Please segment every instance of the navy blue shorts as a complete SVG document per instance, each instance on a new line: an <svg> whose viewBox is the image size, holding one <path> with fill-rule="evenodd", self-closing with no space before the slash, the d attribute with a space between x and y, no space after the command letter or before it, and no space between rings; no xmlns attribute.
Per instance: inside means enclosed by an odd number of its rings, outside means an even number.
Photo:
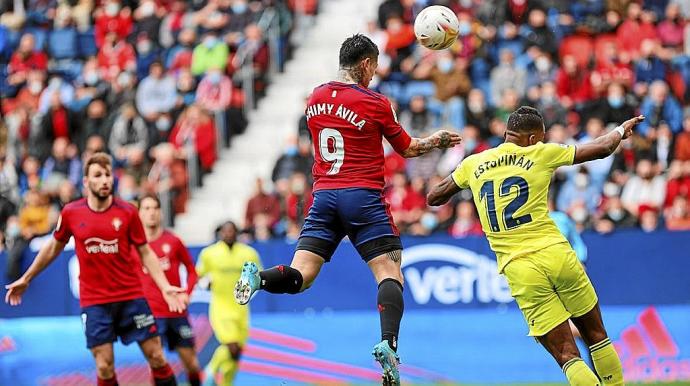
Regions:
<svg viewBox="0 0 690 386"><path fill-rule="evenodd" d="M346 189L320 190L313 193L314 199L302 229L297 249L313 252L329 261L336 248L342 239L347 236L358 251L362 259L366 262L384 253L402 249L398 230L394 223L387 204L381 190L360 188L348 188Z"/></svg>
<svg viewBox="0 0 690 386"><path fill-rule="evenodd" d="M172 351L179 347L194 348L194 337L192 328L187 317L174 317L172 318L156 318L157 327L163 343L169 351Z"/></svg>
<svg viewBox="0 0 690 386"><path fill-rule="evenodd" d="M89 349L102 344L115 342L119 336L122 343L127 345L133 342L140 342L159 335L153 314L144 298L137 298L130 300L89 306L82 308L82 317L87 343Z"/></svg>

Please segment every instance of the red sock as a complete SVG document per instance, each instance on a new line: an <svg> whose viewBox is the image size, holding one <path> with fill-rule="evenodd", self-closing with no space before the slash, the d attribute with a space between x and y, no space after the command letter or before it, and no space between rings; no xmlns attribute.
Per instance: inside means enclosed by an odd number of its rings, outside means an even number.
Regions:
<svg viewBox="0 0 690 386"><path fill-rule="evenodd" d="M160 386L175 385L175 376L173 371L169 364L165 364L164 366L157 368L151 368L152 373L155 385Z"/></svg>
<svg viewBox="0 0 690 386"><path fill-rule="evenodd" d="M118 384L117 379L115 375L112 375L114 376L108 379L102 379L97 377L97 386L118 386Z"/></svg>
<svg viewBox="0 0 690 386"><path fill-rule="evenodd" d="M200 373L196 372L192 372L188 373L188 378L190 385L191 386L200 386L201 382L200 377Z"/></svg>

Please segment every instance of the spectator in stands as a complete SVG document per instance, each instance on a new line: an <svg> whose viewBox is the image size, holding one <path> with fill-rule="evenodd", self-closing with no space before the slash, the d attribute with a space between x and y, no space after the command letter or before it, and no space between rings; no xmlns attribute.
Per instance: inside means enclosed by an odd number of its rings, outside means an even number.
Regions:
<svg viewBox="0 0 690 386"><path fill-rule="evenodd" d="M163 67L160 62L154 62L149 69L149 75L141 81L138 87L136 95L136 105L137 109L143 118L148 122L154 122L162 116L172 111L176 103L176 87L175 80L169 76L165 75Z"/></svg>
<svg viewBox="0 0 690 386"><path fill-rule="evenodd" d="M132 157L136 157L144 153L148 148L149 140L148 129L145 122L132 104L125 104L120 109L120 111L114 121L111 133L108 142L109 149L115 160L122 165L127 165Z"/></svg>
<svg viewBox="0 0 690 386"><path fill-rule="evenodd" d="M624 187L621 198L624 206L629 212L636 216L640 217L639 213L640 209L643 205L653 208L661 208L664 201L666 190L666 182L664 176L655 174L654 166L650 160L643 159L638 162L635 175L630 178Z"/></svg>
<svg viewBox="0 0 690 386"><path fill-rule="evenodd" d="M86 140L93 135L97 135L103 138L109 138L112 125L112 119L108 112L108 105L101 99L93 99L86 108L86 116L83 118L81 130L78 137L75 142L81 152L83 151L86 145Z"/></svg>
<svg viewBox="0 0 690 386"><path fill-rule="evenodd" d="M659 212L658 207L646 205L641 205L639 209L639 226L642 231L647 233L656 231L658 229L659 221Z"/></svg>
<svg viewBox="0 0 690 386"><path fill-rule="evenodd" d="M133 25L131 8L127 7L122 7L120 0L106 0L100 9L95 12L95 38L96 46L100 48L107 46L108 34L112 33L115 35L111 38L115 41L124 41L132 31Z"/></svg>
<svg viewBox="0 0 690 386"><path fill-rule="evenodd" d="M175 157L175 147L173 144L164 142L155 146L151 151L154 162L147 177L147 181L144 184L144 190L150 193L154 193L167 198L175 214L184 212L189 193L187 169L184 161Z"/></svg>
<svg viewBox="0 0 690 386"><path fill-rule="evenodd" d="M418 137L422 137L434 127L433 115L427 107L426 100L423 95L415 95L411 97L409 104L409 108L404 111L400 114L400 120L401 126L405 128L410 135Z"/></svg>
<svg viewBox="0 0 690 386"><path fill-rule="evenodd" d="M257 178L255 182L255 190L254 194L247 203L245 214L245 228L250 230L256 227L257 216L263 216L262 220L269 229L276 225L280 219L281 210L279 201L275 196L266 192L263 185L263 181L261 178Z"/></svg>
<svg viewBox="0 0 690 386"><path fill-rule="evenodd" d="M686 114L686 115L683 121L683 131L679 133L676 137L675 141L674 156L676 160L683 161L690 161L690 114Z"/></svg>
<svg viewBox="0 0 690 386"><path fill-rule="evenodd" d="M635 77L637 83L651 83L657 80L664 80L666 76L667 67L665 63L658 57L657 53L659 49L657 42L655 40L647 39L642 41L640 48L640 55L635 64Z"/></svg>
<svg viewBox="0 0 690 386"><path fill-rule="evenodd" d="M690 211L688 207L688 198L684 195L677 195L675 198L671 207L666 210L665 222L667 229L676 231L685 230L690 230Z"/></svg>
<svg viewBox="0 0 690 386"><path fill-rule="evenodd" d="M266 75L269 64L269 57L268 44L264 41L262 29L253 23L246 26L244 30L244 37L237 45L236 51L233 56L231 62L232 66L229 70L230 73L236 73L245 63L252 66L253 72L255 103L257 98L263 96L267 82Z"/></svg>
<svg viewBox="0 0 690 386"><path fill-rule="evenodd" d="M160 49L156 44L146 33L143 32L136 36L135 49L137 54L136 61L136 72L137 78L141 80L146 78L149 74L150 68L153 64L160 61L161 54Z"/></svg>
<svg viewBox="0 0 690 386"><path fill-rule="evenodd" d="M391 59L391 67L392 71L399 71L405 60L412 54L415 41L415 37L413 28L411 24L406 24L402 18L403 15L397 14L391 14L385 22L386 44L384 51L387 56Z"/></svg>
<svg viewBox="0 0 690 386"><path fill-rule="evenodd" d="M545 11L540 8L535 8L530 11L528 17L528 23L521 26L519 31L524 40L526 45L528 48L533 46L538 47L549 55L555 57L558 52L558 43L552 31L546 24L547 19Z"/></svg>
<svg viewBox="0 0 690 386"><path fill-rule="evenodd" d="M684 161L676 160L670 163L667 176L666 195L664 203L664 208L669 208L673 203L676 197L680 195L686 196L690 196L690 161Z"/></svg>
<svg viewBox="0 0 690 386"><path fill-rule="evenodd" d="M70 149L70 145L69 140L63 137L59 137L54 140L51 154L44 163L41 172L41 179L44 184L43 189L46 190L45 184L50 184L54 186L56 191L62 181L66 180L77 187L81 182L81 162L76 155L76 149Z"/></svg>
<svg viewBox="0 0 690 386"><path fill-rule="evenodd" d="M127 173L123 173L118 179L117 192L118 197L122 199L131 203L134 203L140 195L139 186L135 178L131 175Z"/></svg>
<svg viewBox="0 0 690 386"><path fill-rule="evenodd" d="M484 93L479 88L473 88L468 94L466 107L466 124L478 127L480 131L480 135L484 140L490 137L489 125L494 116L494 109L486 103L486 99Z"/></svg>
<svg viewBox="0 0 690 386"><path fill-rule="evenodd" d="M539 99L536 102L536 108L541 112L544 119L545 127L550 127L555 124L564 124L566 121L567 110L562 106L558 98L555 84L550 81L545 81L541 86Z"/></svg>
<svg viewBox="0 0 690 386"><path fill-rule="evenodd" d="M306 175L297 171L289 178L289 193L286 198L285 207L287 218L296 223L301 227L313 202L313 198L310 186L307 181Z"/></svg>
<svg viewBox="0 0 690 386"><path fill-rule="evenodd" d="M181 154L182 158L189 159L191 155L190 152L196 150L198 161L202 174L210 172L217 158L216 141L216 128L212 119L196 104L192 104L181 114L172 130L169 140Z"/></svg>
<svg viewBox="0 0 690 386"><path fill-rule="evenodd" d="M27 192L24 198L24 205L19 211L18 217L20 230L20 234L12 241L12 246L8 253L7 264L7 276L9 280L14 280L20 276L22 269L22 257L31 240L36 236L47 234L52 229L50 218L50 207L45 197L40 194L38 190L32 189Z"/></svg>
<svg viewBox="0 0 690 386"><path fill-rule="evenodd" d="M471 201L461 200L456 207L456 218L449 230L449 234L453 237L458 238L463 238L469 236L479 236L483 235L481 224L477 216L475 208Z"/></svg>
<svg viewBox="0 0 690 386"><path fill-rule="evenodd" d="M640 106L640 112L646 118L637 128L638 132L644 136L653 137L658 126L662 121L666 122L673 133L678 133L682 127L682 117L683 115L681 107L677 100L671 95L669 95L669 89L666 83L660 79L652 83L649 88L649 94L642 102Z"/></svg>
<svg viewBox="0 0 690 386"><path fill-rule="evenodd" d="M556 68L553 64L550 56L545 53L541 53L527 69L527 75L526 86L528 90L532 88L541 86L544 82L551 82L555 81L556 73Z"/></svg>
<svg viewBox="0 0 690 386"><path fill-rule="evenodd" d="M136 72L136 54L133 47L122 38L119 37L117 33L111 31L106 34L103 44L99 50L97 57L99 70L103 79L111 82L118 78L123 71Z"/></svg>
<svg viewBox="0 0 690 386"><path fill-rule="evenodd" d="M80 110L87 106L93 99L105 99L111 90L110 84L102 79L98 69L98 61L94 58L85 60L80 77L76 81L77 86L75 102L73 108L76 110Z"/></svg>
<svg viewBox="0 0 690 386"><path fill-rule="evenodd" d="M33 113L38 112L40 97L44 88L44 84L46 76L45 72L36 70L38 71L29 71L27 76L25 85L20 88L14 100L9 99L4 99L1 107L3 112L7 114L20 107L27 109Z"/></svg>
<svg viewBox="0 0 690 386"><path fill-rule="evenodd" d="M589 177L589 184L595 187L597 191L601 191L609 173L613 162L613 157L606 157L606 158L594 160L583 164L583 167L587 169ZM585 129L585 134L578 142L578 144L588 143L605 134L606 133L603 121L598 118L591 118L586 122Z"/></svg>
<svg viewBox="0 0 690 386"><path fill-rule="evenodd" d="M58 95L59 102L62 106L70 107L75 98L75 88L71 83L61 77L56 75L51 77L46 88L43 90L39 99L39 107L38 112L44 114L55 105L58 101L54 100L54 95Z"/></svg>
<svg viewBox="0 0 690 386"><path fill-rule="evenodd" d="M208 32L203 36L203 41L194 48L192 58L191 70L193 75L198 76L205 74L209 69L213 68L225 70L228 62L228 54L229 56L228 46L218 38L217 34L213 32Z"/></svg>
<svg viewBox="0 0 690 386"><path fill-rule="evenodd" d="M619 196L615 195L616 196L609 197L603 207L603 214L595 224L596 231L600 233L610 233L617 229L621 229L630 228L636 226L637 222L636 218L628 211L624 207Z"/></svg>
<svg viewBox="0 0 690 386"><path fill-rule="evenodd" d="M520 100L520 96L513 88L509 88L504 90L501 96L500 102L497 106L495 112L495 118L503 122L507 122L509 115L518 107ZM491 124L490 125L490 131L491 129Z"/></svg>
<svg viewBox="0 0 690 386"><path fill-rule="evenodd" d="M525 95L527 87L526 73L524 69L516 68L514 57L514 53L506 48L500 51L500 61L497 67L491 71L491 90L494 101L497 101L501 98L505 90L512 89L517 93L520 98Z"/></svg>
<svg viewBox="0 0 690 386"><path fill-rule="evenodd" d="M670 3L666 6L665 15L665 19L660 22L657 26L657 32L660 42L664 47L671 48L676 52L682 52L683 48L685 23L682 18L680 5L676 3Z"/></svg>
<svg viewBox="0 0 690 386"><path fill-rule="evenodd" d="M36 49L34 35L27 33L21 36L17 50L11 56L8 66L8 71L9 75L7 81L12 86L20 86L25 82L30 71L35 70L46 71L48 62L47 56L41 51Z"/></svg>
<svg viewBox="0 0 690 386"><path fill-rule="evenodd" d="M217 68L210 68L200 81L197 89L195 99L198 105L207 110L213 113L224 113L229 108L232 96L232 82L230 78L224 74Z"/></svg>
<svg viewBox="0 0 690 386"><path fill-rule="evenodd" d="M116 79L112 84L112 90L108 95L106 100L111 109L111 110L116 109L127 103L135 103L136 95L136 77L130 72L126 71L119 74Z"/></svg>
<svg viewBox="0 0 690 386"><path fill-rule="evenodd" d="M615 42L611 41L604 44L601 55L598 54L595 68L592 77L593 86L600 96L612 82L616 82L621 84L631 90L633 86L634 74L628 54L624 52L619 52Z"/></svg>
<svg viewBox="0 0 690 386"><path fill-rule="evenodd" d="M581 206L585 211L585 215L590 215L594 213L600 198L600 192L594 184L590 184L591 179L586 168L583 167L570 179L564 184L559 193L556 204L559 211L566 213L572 216L574 209ZM582 222L575 218L573 219L577 222Z"/></svg>
<svg viewBox="0 0 690 386"><path fill-rule="evenodd" d="M181 43L185 41L189 43L188 48L196 40L194 28L195 26L194 17L192 12L187 12L187 3L183 0L174 0L170 6L169 10L162 20L161 24L159 40L162 46L166 48L170 48L174 45L176 40ZM191 39L183 38L183 35L190 33L194 35ZM166 68L171 69L170 62L166 62Z"/></svg>
<svg viewBox="0 0 690 386"><path fill-rule="evenodd" d="M386 200L390 206L390 211L394 221L397 226L405 231L412 224L420 219L422 209L426 208L425 197L422 193L411 188L407 176L403 173L396 173L393 177L390 189L385 192Z"/></svg>
<svg viewBox="0 0 690 386"><path fill-rule="evenodd" d="M177 38L177 43L170 48L168 50L165 56L165 66L171 73L176 73L184 69L189 70L192 64L192 58L194 46L196 39L196 33L194 28L184 28L179 34Z"/></svg>
<svg viewBox="0 0 690 386"><path fill-rule="evenodd" d="M591 115L600 119L607 125L612 124L618 125L626 120L634 114L634 109L627 99L626 96L624 87L619 83L614 82L608 85L606 96L601 98L595 102L592 107Z"/></svg>
<svg viewBox="0 0 690 386"><path fill-rule="evenodd" d="M289 136L287 143L283 153L277 161L273 169L271 178L274 183L282 179L289 179L294 173L299 172L307 176L311 176L311 170L313 163L313 158L311 154L311 144L309 140L304 138L299 139L294 136Z"/></svg>
<svg viewBox="0 0 690 386"><path fill-rule="evenodd" d="M140 0L138 7L133 11L134 29L131 35L138 36L146 36L152 44L152 50L158 50L159 34L162 18L165 14L165 9L157 4L156 0Z"/></svg>
<svg viewBox="0 0 690 386"><path fill-rule="evenodd" d="M64 138L71 142L77 139L80 129L79 116L64 106L58 93L53 93L51 97L51 103L49 111L41 118L38 131L31 141L30 153L36 156L41 160L45 160L50 153L53 141L58 138Z"/></svg>
<svg viewBox="0 0 690 386"><path fill-rule="evenodd" d="M5 232L7 221L15 213L20 200L19 196L17 171L15 167L4 154L0 154L0 233Z"/></svg>
<svg viewBox="0 0 690 386"><path fill-rule="evenodd" d="M580 106L593 98L593 92L591 84L589 71L579 67L575 57L571 55L566 55L562 60L562 66L559 70L556 76L556 82L557 94L565 108L568 109Z"/></svg>
<svg viewBox="0 0 690 386"><path fill-rule="evenodd" d="M618 28L616 32L618 46L620 50L634 60L638 57L641 42L646 39L657 39L657 32L653 22L654 15L650 12L642 10L641 5L635 2L630 2L627 9L627 15L626 19Z"/></svg>

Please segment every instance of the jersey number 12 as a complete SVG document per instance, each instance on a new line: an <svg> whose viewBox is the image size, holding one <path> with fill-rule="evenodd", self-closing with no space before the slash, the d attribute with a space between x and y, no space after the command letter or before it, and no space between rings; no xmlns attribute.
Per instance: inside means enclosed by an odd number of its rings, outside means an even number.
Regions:
<svg viewBox="0 0 690 386"><path fill-rule="evenodd" d="M319 149L321 157L323 160L332 164L327 173L329 175L333 175L338 174L343 164L345 156L344 145L344 139L342 135L338 130L330 128L323 128L319 134Z"/></svg>
<svg viewBox="0 0 690 386"><path fill-rule="evenodd" d="M527 214L514 218L514 213L520 209L528 200L529 196L529 188L527 182L524 178L517 176L513 176L505 179L500 185L500 189L499 193L501 197L509 195L513 186L517 187L517 196L503 209L503 221L505 229L509 230L532 221L531 215ZM494 192L494 180L488 180L482 186L480 192L480 200L487 200L485 205L491 229L494 232L500 232L500 229L495 205Z"/></svg>

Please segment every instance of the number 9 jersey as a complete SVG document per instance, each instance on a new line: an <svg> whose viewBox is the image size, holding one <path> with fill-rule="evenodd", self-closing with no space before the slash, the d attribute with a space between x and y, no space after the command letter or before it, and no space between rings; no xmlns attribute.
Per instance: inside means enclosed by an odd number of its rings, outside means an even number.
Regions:
<svg viewBox="0 0 690 386"><path fill-rule="evenodd" d="M385 96L358 85L338 82L329 82L314 89L307 103L305 114L314 145L315 162L313 167L314 191L327 189L356 188L383 189L384 185L384 157L382 140L384 136L397 152L401 153L409 147L411 139L399 124L394 110Z"/></svg>
<svg viewBox="0 0 690 386"><path fill-rule="evenodd" d="M452 174L452 178L459 187L472 189L474 202L478 210L482 227L497 258L499 273L513 259L542 249L555 244L567 242L549 215L547 201L548 192L553 172L560 166L573 164L576 147L549 143L545 144L540 142L531 146L523 147L507 142L496 147L470 156L463 160Z"/></svg>

